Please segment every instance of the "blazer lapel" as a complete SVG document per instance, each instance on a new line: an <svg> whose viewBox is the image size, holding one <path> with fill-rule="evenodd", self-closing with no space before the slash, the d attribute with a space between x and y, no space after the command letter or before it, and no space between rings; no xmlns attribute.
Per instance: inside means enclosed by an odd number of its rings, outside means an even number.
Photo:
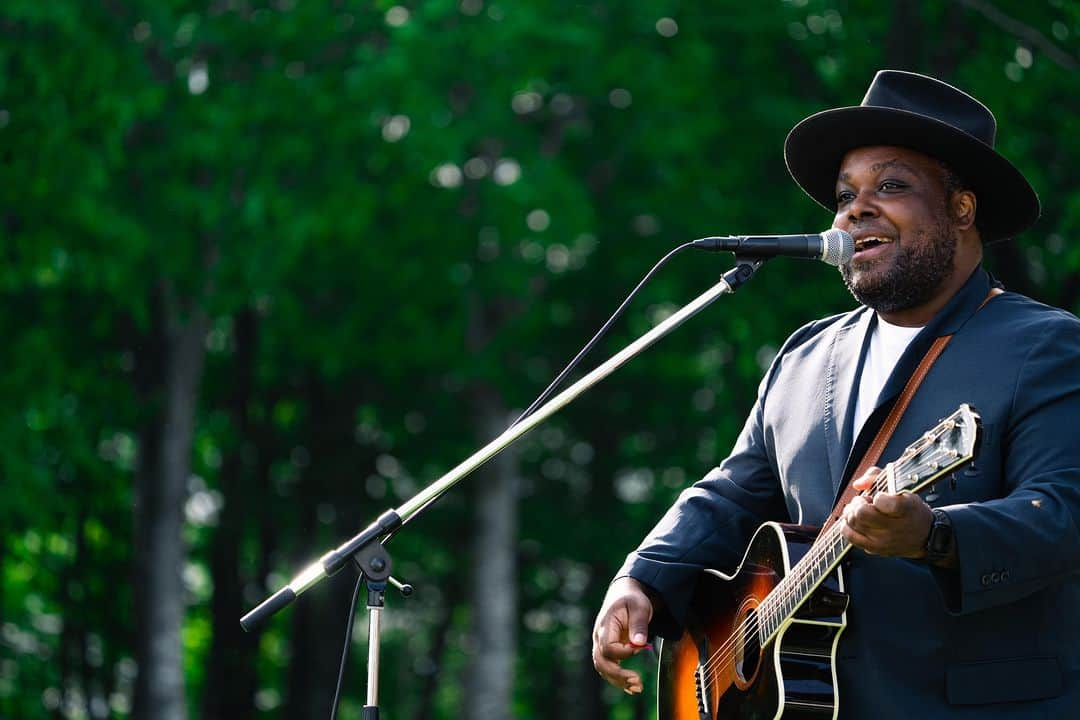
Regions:
<svg viewBox="0 0 1080 720"><path fill-rule="evenodd" d="M825 416L823 425L829 476L832 480L834 494L842 479L842 473L852 442L851 417L859 373L865 345L875 314L865 308L851 322L836 333L830 352L825 391Z"/></svg>

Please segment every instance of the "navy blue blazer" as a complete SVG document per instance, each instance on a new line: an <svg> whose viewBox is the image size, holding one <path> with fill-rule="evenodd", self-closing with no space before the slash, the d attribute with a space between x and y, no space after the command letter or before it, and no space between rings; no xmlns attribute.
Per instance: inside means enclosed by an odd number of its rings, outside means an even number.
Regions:
<svg viewBox="0 0 1080 720"><path fill-rule="evenodd" d="M942 572L918 561L870 556L856 549L845 560L847 588L853 598L837 653L840 718L1080 718L1080 440L1080 323L1075 316L1014 293L1004 293L976 312L994 281L980 268L909 346L879 396L876 408L856 438L849 427L865 340L876 315L866 307L808 324L787 339L760 385L757 400L729 457L681 496L620 570L655 589L667 609L654 618L653 631L668 636L675 634L700 568L735 569L755 528L768 519L820 525L915 366L938 335L956 334L928 374L881 457L882 465L965 401L982 415L984 437L974 466L957 473L958 484L940 483L932 505L943 508L953 521L960 569Z"/></svg>

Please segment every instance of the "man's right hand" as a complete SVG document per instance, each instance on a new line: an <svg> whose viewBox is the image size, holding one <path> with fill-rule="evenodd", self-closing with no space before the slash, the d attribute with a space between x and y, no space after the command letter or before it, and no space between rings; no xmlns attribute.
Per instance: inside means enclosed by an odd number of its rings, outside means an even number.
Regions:
<svg viewBox="0 0 1080 720"><path fill-rule="evenodd" d="M621 668L622 661L648 648L648 626L654 612L653 603L642 584L630 577L623 577L614 581L610 586L594 625L592 647L592 657L594 666L601 676L614 686L630 694L641 693L644 688L640 674L632 670Z"/></svg>

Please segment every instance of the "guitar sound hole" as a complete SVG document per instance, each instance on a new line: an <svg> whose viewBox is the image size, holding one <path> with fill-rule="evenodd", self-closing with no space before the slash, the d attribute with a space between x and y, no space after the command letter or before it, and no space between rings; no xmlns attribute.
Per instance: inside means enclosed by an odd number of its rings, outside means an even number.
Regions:
<svg viewBox="0 0 1080 720"><path fill-rule="evenodd" d="M757 601L749 597L739 610L737 630L734 636L735 642L734 667L735 685L741 690L747 690L756 678L760 667L761 655L761 649L758 642L758 620L756 610Z"/></svg>

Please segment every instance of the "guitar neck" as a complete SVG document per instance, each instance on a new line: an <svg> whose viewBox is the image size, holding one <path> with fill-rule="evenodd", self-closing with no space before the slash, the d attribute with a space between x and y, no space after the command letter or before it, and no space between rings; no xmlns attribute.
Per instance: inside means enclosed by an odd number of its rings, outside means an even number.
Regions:
<svg viewBox="0 0 1080 720"><path fill-rule="evenodd" d="M762 601L758 607L758 631L762 647L769 642L851 549L851 545L843 535L841 523L834 523L826 528L806 554Z"/></svg>

